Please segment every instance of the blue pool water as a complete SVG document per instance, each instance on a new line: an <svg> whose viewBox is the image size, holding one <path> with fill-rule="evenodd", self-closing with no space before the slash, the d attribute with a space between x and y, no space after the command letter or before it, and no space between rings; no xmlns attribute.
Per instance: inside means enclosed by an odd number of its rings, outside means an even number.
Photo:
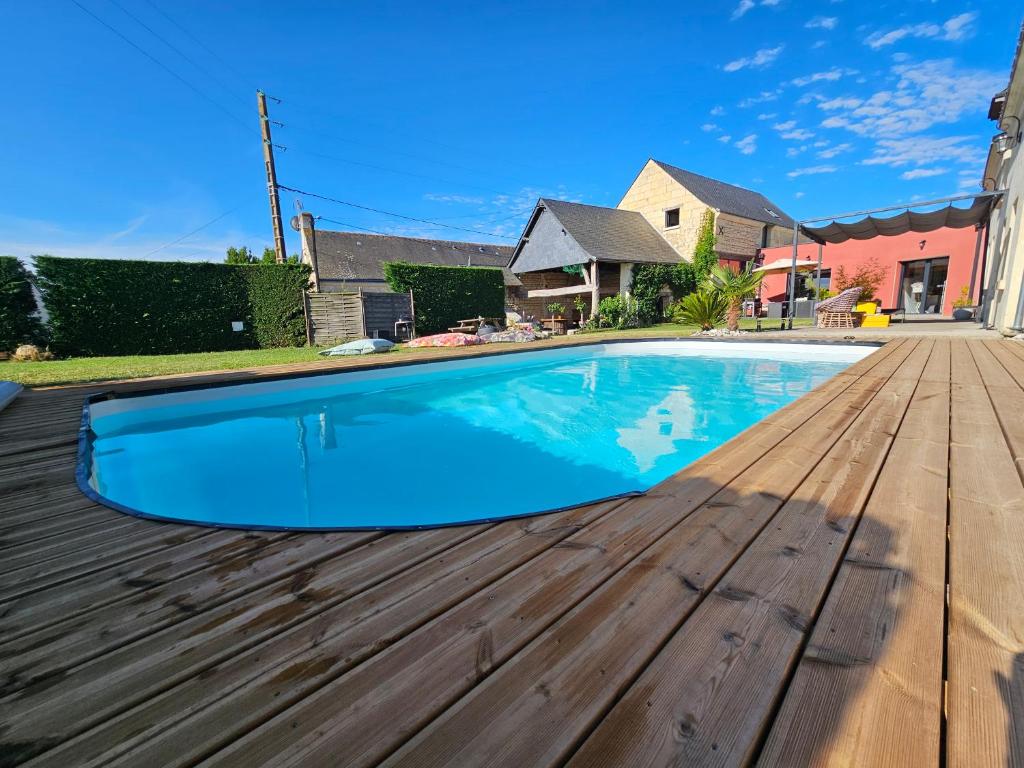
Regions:
<svg viewBox="0 0 1024 768"><path fill-rule="evenodd" d="M625 493L646 490L870 352L871 347L693 342L618 343L399 367L97 402L91 405L83 476L92 490L117 507L153 516L211 524L259 527L316 528L429 526L536 513Z"/></svg>

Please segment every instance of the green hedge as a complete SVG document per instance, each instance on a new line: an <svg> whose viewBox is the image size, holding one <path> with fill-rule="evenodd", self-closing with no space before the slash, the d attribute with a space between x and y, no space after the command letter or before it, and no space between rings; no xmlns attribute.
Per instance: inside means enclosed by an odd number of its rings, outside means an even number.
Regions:
<svg viewBox="0 0 1024 768"><path fill-rule="evenodd" d="M458 324L459 320L480 316L489 317L503 317L505 296L503 275L501 269L490 267L453 267L411 264L404 262L386 262L383 266L386 279L392 290L404 294L412 289L415 308L416 331L420 335L442 332Z"/></svg>
<svg viewBox="0 0 1024 768"><path fill-rule="evenodd" d="M12 256L0 256L0 352L11 352L19 345L27 343L37 344L42 342L44 337L42 324L36 315L38 308L32 289L29 273L20 260Z"/></svg>
<svg viewBox="0 0 1024 768"><path fill-rule="evenodd" d="M80 356L183 353L300 345L306 342L302 292L308 281L307 266L254 264L250 265L59 258L37 255L35 267L49 317L51 348L58 354ZM235 333L230 323L242 320L245 330Z"/></svg>

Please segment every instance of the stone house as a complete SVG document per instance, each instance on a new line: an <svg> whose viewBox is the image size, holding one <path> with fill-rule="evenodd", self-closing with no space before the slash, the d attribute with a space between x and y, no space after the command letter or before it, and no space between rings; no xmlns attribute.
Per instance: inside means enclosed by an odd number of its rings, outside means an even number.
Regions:
<svg viewBox="0 0 1024 768"><path fill-rule="evenodd" d="M540 317L552 297L586 296L592 313L603 296L629 292L633 265L645 263L675 263L692 260L702 216L709 209L713 212L719 262L739 267L756 258L761 248L791 243L794 223L780 208L758 192L735 186L650 159L640 171L615 209L540 199L515 249L509 266L522 282L526 293L518 301L525 314Z"/></svg>

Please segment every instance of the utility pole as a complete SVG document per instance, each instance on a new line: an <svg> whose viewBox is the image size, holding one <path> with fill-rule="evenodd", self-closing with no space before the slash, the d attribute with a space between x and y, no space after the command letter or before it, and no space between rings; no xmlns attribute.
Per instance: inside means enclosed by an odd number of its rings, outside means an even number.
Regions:
<svg viewBox="0 0 1024 768"><path fill-rule="evenodd" d="M270 123L267 110L266 95L262 90L257 90L257 100L260 123L264 159L270 205L276 260L278 264L286 262L286 253L274 159Z"/></svg>

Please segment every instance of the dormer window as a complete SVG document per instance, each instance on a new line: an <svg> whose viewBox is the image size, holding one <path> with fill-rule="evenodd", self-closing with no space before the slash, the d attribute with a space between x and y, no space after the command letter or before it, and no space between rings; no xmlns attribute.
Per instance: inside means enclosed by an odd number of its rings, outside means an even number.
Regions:
<svg viewBox="0 0 1024 768"><path fill-rule="evenodd" d="M665 219L665 229L678 227L680 223L680 208L666 209L664 213Z"/></svg>

